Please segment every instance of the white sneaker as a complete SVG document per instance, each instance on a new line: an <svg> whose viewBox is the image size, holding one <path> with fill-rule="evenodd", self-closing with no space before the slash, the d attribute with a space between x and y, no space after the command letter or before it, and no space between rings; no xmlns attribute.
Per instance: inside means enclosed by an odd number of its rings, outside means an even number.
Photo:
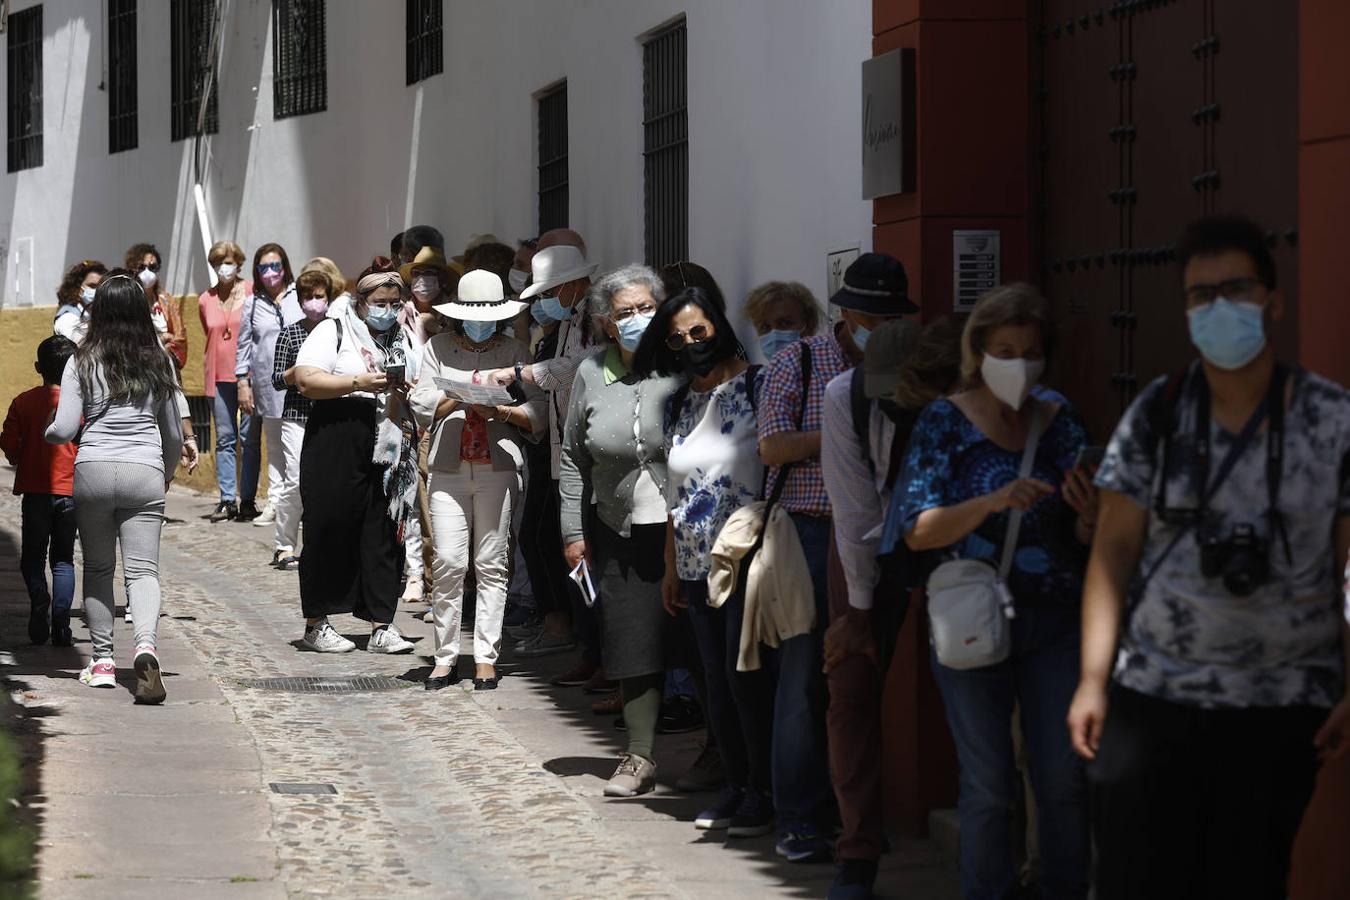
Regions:
<svg viewBox="0 0 1350 900"><path fill-rule="evenodd" d="M373 631L366 650L373 653L396 654L409 652L414 649L414 645L403 637L399 631L392 625L388 625Z"/></svg>
<svg viewBox="0 0 1350 900"><path fill-rule="evenodd" d="M435 621L434 609L430 608L422 614L421 619L423 622L434 623Z"/></svg>
<svg viewBox="0 0 1350 900"><path fill-rule="evenodd" d="M413 603L422 602L424 595L423 577L419 574L408 578L404 591L400 599L405 602Z"/></svg>
<svg viewBox="0 0 1350 900"><path fill-rule="evenodd" d="M335 653L348 652L354 650L356 646L353 642L343 637L334 630L326 618L307 628L303 638L303 643L312 650L325 653Z"/></svg>
<svg viewBox="0 0 1350 900"><path fill-rule="evenodd" d="M274 504L269 500L257 517L252 520L252 525L260 527L274 525L276 517L276 510Z"/></svg>
<svg viewBox="0 0 1350 900"><path fill-rule="evenodd" d="M124 619L127 624L133 624L133 619L131 607L128 604L125 610Z"/></svg>

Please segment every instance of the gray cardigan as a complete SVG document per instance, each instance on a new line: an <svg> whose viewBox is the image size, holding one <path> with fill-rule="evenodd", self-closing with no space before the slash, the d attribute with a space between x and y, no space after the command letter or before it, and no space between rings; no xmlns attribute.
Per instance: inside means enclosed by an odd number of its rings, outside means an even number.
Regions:
<svg viewBox="0 0 1350 900"><path fill-rule="evenodd" d="M644 469L664 496L668 481L665 452L664 420L667 401L683 381L677 377L653 377L641 380L623 370L618 349L613 347L586 358L576 370L562 442L560 466L561 521L564 544L583 540L583 512L592 502L601 521L623 537L630 534L635 487Z"/></svg>
<svg viewBox="0 0 1350 900"><path fill-rule="evenodd" d="M409 395L409 404L419 425L432 431L428 462L428 471L452 473L459 471L461 438L467 411L458 407L437 424L434 420L435 412L445 393L434 383L434 377L469 380L473 371L488 371L530 361L529 350L519 340L499 334L485 350L477 351L464 347L458 335L447 331L432 337L424 347L418 382ZM535 442L541 440L548 423L546 395L532 385L524 385L527 399L522 406L532 427L527 431L503 422L488 421L488 433L493 470L498 471L519 471L523 465L524 457L520 442L522 438Z"/></svg>

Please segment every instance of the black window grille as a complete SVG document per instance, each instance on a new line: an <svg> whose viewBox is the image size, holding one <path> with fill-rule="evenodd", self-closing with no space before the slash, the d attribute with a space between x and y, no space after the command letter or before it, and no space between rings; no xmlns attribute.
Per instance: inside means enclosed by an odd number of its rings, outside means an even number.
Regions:
<svg viewBox="0 0 1350 900"><path fill-rule="evenodd" d="M537 103L539 160L538 167L538 227L540 235L549 229L567 227L569 211L568 160L567 85L563 82L540 96Z"/></svg>
<svg viewBox="0 0 1350 900"><path fill-rule="evenodd" d="M661 266L686 259L688 254L688 151L686 29L684 19L648 37L643 46L644 92L645 255L649 265Z"/></svg>
<svg viewBox="0 0 1350 900"><path fill-rule="evenodd" d="M273 0L273 85L274 119L326 111L326 63L325 0Z"/></svg>
<svg viewBox="0 0 1350 900"><path fill-rule="evenodd" d="M136 148L138 144L137 49L137 0L109 0L107 10L108 24L109 150L110 154Z"/></svg>
<svg viewBox="0 0 1350 900"><path fill-rule="evenodd" d="M406 83L410 85L443 72L443 0L407 0L406 27L407 44L406 63Z"/></svg>
<svg viewBox="0 0 1350 900"><path fill-rule="evenodd" d="M41 166L43 161L42 88L42 5L9 14L7 43L8 83L7 171L12 172Z"/></svg>
<svg viewBox="0 0 1350 900"><path fill-rule="evenodd" d="M218 80L212 75L211 62L214 55L213 26L216 15L216 0L171 0L171 140L175 141L200 134L212 134L218 132ZM203 94L208 88L205 116L199 123Z"/></svg>

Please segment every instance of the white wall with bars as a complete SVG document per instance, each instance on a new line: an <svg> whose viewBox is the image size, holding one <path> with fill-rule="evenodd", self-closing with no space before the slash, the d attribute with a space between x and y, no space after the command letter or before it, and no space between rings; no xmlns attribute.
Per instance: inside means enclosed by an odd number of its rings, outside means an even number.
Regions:
<svg viewBox="0 0 1350 900"><path fill-rule="evenodd" d="M170 0L137 0L137 147L109 155L106 11L88 0L45 0L44 5L44 161L41 167L0 177L0 239L5 263L3 303L51 303L64 267L83 257L115 262L132 242L153 240L165 254L168 283L176 292L196 292L208 284L192 195L195 167L201 167L213 237L231 237L249 250L267 240L279 240L296 261L322 252L353 275L409 222L441 226L453 250L475 233L490 231L507 240L535 233L538 214L537 93L567 79L569 224L586 235L592 257L606 267L644 258L643 37L684 15L687 27L688 180L688 256L713 270L734 308L752 285L770 278L801 280L825 300L826 252L844 247L870 248L871 204L860 199L860 62L870 54L871 4L866 0L589 0L585 2L444 0L443 73L407 85L405 3L338 0L326 2L326 111L280 119L273 118L273 4L268 0L225 0L217 133L203 140L196 164L193 140L170 141ZM32 295L14 291L19 265L31 265ZM13 10L36 5L13 0Z"/></svg>

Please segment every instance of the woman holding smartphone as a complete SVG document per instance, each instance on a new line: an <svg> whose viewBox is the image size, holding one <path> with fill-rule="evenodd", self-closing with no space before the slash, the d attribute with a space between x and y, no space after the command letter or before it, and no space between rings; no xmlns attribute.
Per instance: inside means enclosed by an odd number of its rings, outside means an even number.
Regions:
<svg viewBox="0 0 1350 900"><path fill-rule="evenodd" d="M319 323L304 342L295 362L295 381L301 394L313 401L300 458L300 486L304 539L299 572L302 607L306 622L303 644L318 652L347 652L356 645L336 632L327 619L330 614L352 613L372 624L368 652L405 654L414 648L392 624L403 566L403 537L409 518L415 515L416 467L405 400L408 389L399 369L406 360L406 343L396 321L402 302L402 280L387 258L376 257L359 279L352 300L340 313Z"/></svg>

